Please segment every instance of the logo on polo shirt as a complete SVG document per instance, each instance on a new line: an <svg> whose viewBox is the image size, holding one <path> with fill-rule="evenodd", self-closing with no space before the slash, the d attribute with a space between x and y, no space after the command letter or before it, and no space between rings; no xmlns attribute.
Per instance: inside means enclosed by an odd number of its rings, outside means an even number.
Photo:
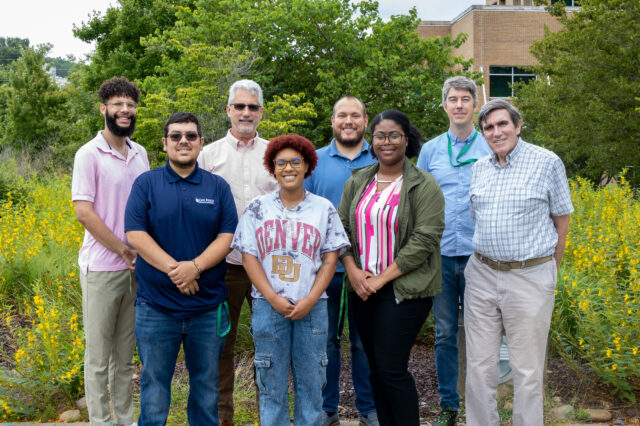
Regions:
<svg viewBox="0 0 640 426"><path fill-rule="evenodd" d="M203 204L211 204L211 205L215 204L215 200L214 199L204 198L195 198L196 203Z"/></svg>

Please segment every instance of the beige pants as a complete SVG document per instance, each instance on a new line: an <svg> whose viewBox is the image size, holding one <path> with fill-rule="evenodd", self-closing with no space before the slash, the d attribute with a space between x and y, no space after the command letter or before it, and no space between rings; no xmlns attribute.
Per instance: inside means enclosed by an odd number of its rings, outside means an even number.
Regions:
<svg viewBox="0 0 640 426"><path fill-rule="evenodd" d="M110 396L113 409L115 423L128 424L133 422L133 411L131 381L134 370L133 357L135 346L134 328L135 324L135 312L136 282L133 274L128 270L109 272L90 272L86 275L80 274L83 299L83 316L85 335L85 350L84 369L85 391L90 423L94 425L109 425L111 420L109 401Z"/></svg>
<svg viewBox="0 0 640 426"><path fill-rule="evenodd" d="M466 337L467 370L465 404L467 425L493 426L499 424L496 397L499 375L499 352L503 330L507 338L511 369L513 373L514 393L513 425L543 425L543 373L549 327L554 304L554 294L557 275L555 259L529 268L506 271L496 271L480 261L472 255L465 270L464 322Z"/></svg>

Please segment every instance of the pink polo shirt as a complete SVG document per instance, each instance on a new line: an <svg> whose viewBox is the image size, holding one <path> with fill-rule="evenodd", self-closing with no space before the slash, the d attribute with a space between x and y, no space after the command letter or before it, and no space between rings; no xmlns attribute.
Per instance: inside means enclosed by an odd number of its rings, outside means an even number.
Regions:
<svg viewBox="0 0 640 426"><path fill-rule="evenodd" d="M100 131L95 138L81 147L75 154L72 183L72 201L92 201L94 211L102 220L105 224L121 241L126 242L126 238L124 230L124 217L125 209L132 185L135 179L142 173L150 169L146 151L141 145L127 139L129 150L126 160L120 153L111 148ZM78 262L81 272L85 274L89 271L117 271L127 269L128 265L119 255L107 249L101 244L85 229L84 240L80 250Z"/></svg>

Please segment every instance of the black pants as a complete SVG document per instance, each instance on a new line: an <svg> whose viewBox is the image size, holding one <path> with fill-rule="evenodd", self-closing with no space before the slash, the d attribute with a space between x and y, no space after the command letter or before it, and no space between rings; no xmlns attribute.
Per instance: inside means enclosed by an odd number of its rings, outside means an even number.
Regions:
<svg viewBox="0 0 640 426"><path fill-rule="evenodd" d="M349 293L349 307L352 311L370 367L370 380L379 421L381 426L419 426L419 400L413 376L408 372L408 362L412 346L432 306L432 298L414 299L396 303L392 282L388 282L384 287L364 301L354 292Z"/></svg>

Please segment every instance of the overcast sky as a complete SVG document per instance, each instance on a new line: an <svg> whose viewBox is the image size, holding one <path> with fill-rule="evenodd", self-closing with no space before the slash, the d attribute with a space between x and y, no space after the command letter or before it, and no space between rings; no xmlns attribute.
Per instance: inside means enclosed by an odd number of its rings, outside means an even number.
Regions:
<svg viewBox="0 0 640 426"><path fill-rule="evenodd" d="M28 38L32 46L43 43L50 43L54 45L50 56L64 56L71 54L81 59L93 49L92 45L83 42L73 36L72 30L74 24L80 25L83 21L87 21L92 11L104 12L109 6L118 4L117 0L63 0L59 1L47 0L3 0L0 9L0 37L13 37ZM485 4L485 0L379 0L380 12L382 16L386 18L392 15L407 13L411 7L416 6L419 17L423 20L451 20L472 4Z"/></svg>

